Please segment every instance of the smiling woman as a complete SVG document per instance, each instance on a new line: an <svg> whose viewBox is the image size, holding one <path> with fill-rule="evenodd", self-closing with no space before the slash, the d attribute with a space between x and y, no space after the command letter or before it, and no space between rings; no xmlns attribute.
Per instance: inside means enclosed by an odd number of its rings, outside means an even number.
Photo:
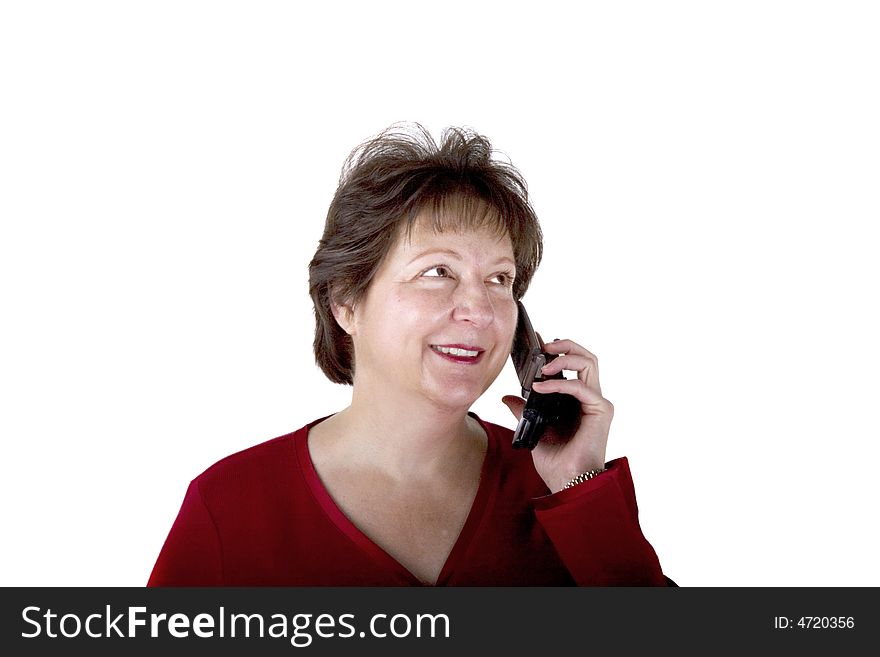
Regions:
<svg viewBox="0 0 880 657"><path fill-rule="evenodd" d="M510 354L521 299L541 258L542 235L520 174L511 166L494 160L488 139L464 129L447 129L439 145L418 125L395 126L355 150L345 164L317 251L308 269L316 322L314 347L317 364L330 381L352 385L352 404L339 412L221 460L193 480L150 577L149 585L400 585L667 585L656 555L643 536L626 459L603 461L613 407L600 394L596 357L575 342L565 340L545 345L545 351L559 355L550 366L577 372L578 378L549 380L542 391L573 395L581 404L581 419L573 435L559 436L550 428L532 452L512 450L512 430L482 420L468 409L497 378ZM524 400L506 396L503 401L519 417Z"/></svg>

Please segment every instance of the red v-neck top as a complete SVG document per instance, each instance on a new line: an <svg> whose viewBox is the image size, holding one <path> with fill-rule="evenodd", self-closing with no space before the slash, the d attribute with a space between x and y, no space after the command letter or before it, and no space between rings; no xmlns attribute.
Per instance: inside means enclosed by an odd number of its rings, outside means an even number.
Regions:
<svg viewBox="0 0 880 657"><path fill-rule="evenodd" d="M352 523L330 497L315 471L308 449L308 432L322 417L295 431L224 458L191 481L180 510L149 578L148 586L419 586L423 583ZM608 462L608 471L584 483L551 495L536 471L529 452L511 448L512 430L482 420L473 413L488 435L488 446L478 489L465 524L439 575L437 586L667 585L656 555L639 528L637 505L626 458Z"/></svg>

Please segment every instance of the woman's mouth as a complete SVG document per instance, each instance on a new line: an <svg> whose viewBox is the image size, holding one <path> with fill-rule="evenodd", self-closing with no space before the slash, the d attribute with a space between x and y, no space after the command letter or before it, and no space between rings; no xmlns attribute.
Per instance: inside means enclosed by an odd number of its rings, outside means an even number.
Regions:
<svg viewBox="0 0 880 657"><path fill-rule="evenodd" d="M481 360L484 350L477 348L455 345L431 345L432 351L441 357L454 362L468 364L473 364L477 363Z"/></svg>

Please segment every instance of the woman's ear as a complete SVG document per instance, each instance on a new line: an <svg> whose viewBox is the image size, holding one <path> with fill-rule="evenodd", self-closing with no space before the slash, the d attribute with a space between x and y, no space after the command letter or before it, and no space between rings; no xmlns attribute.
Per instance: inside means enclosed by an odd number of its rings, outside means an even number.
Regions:
<svg viewBox="0 0 880 657"><path fill-rule="evenodd" d="M336 321L339 325L348 335L355 335L355 319L353 307L347 303L338 303L332 300L330 303L333 315Z"/></svg>

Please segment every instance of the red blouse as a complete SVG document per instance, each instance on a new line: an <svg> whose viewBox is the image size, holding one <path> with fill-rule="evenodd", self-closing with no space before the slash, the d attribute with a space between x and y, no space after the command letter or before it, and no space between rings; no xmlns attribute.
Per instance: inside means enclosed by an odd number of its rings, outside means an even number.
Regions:
<svg viewBox="0 0 880 657"><path fill-rule="evenodd" d="M257 445L222 459L191 481L180 510L149 578L148 586L421 586L421 582L352 523L329 496L315 471L307 446L308 429L326 418L320 418L294 432ZM440 573L437 586L667 585L656 554L640 530L636 500L626 457L607 463L608 471L582 484L551 495L536 471L529 452L511 448L512 430L483 420L472 413L488 434L488 447L475 500L463 528Z"/></svg>

